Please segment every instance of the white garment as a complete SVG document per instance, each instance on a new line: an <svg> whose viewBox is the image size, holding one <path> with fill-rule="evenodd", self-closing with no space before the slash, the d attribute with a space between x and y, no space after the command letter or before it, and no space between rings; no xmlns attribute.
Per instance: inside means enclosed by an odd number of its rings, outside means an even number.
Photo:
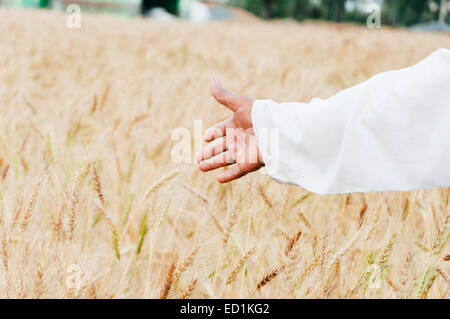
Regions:
<svg viewBox="0 0 450 319"><path fill-rule="evenodd" d="M390 191L404 191L446 186L450 186L450 49L440 49L421 62L409 68L379 74L356 86L342 91L327 100L314 99L309 103L285 103L279 104L269 100L256 100L253 105L252 118L260 150L269 175L280 182L296 184L316 193L336 193ZM269 143L271 140L265 129L271 132L279 131L278 145Z"/></svg>

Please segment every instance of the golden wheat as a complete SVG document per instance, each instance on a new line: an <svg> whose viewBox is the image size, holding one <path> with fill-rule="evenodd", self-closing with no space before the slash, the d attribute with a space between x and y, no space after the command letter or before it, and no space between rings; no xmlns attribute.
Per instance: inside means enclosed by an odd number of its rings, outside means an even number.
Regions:
<svg viewBox="0 0 450 319"><path fill-rule="evenodd" d="M205 26L83 14L81 29L66 29L66 15L57 12L33 10L23 11L1 8L0 55L0 232L1 249L0 297L19 298L303 298L412 298L448 298L448 281L450 277L449 218L449 188L397 193L326 195L311 194L300 187L279 184L262 173L254 173L226 186L218 184L213 173L200 173L196 164L172 161L172 151L179 141L172 134L176 128L186 128L195 140L194 120L203 120L203 129L229 116L229 111L215 103L209 94L208 82L211 75L219 73L229 88L255 97L286 101L308 101L315 97L326 98L377 73L415 64L439 47L450 47L450 37L444 34L418 33L387 28L372 30L363 27L308 22L300 24L290 21L216 22ZM186 256L179 264L175 256Z"/></svg>

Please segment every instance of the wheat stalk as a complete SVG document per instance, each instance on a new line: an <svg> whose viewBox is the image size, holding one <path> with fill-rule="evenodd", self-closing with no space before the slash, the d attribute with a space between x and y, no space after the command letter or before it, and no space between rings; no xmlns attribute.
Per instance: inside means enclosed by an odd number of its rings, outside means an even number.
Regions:
<svg viewBox="0 0 450 319"><path fill-rule="evenodd" d="M349 251L354 244L357 240L359 236L359 232L355 232L352 236L340 250L331 258L326 269L325 273L329 273L332 267L334 267L336 262L337 262L345 255L347 251Z"/></svg>
<svg viewBox="0 0 450 319"><path fill-rule="evenodd" d="M234 208L232 210L228 218L226 226L223 232L223 242L225 246L228 243L232 230L237 221L238 218Z"/></svg>
<svg viewBox="0 0 450 319"><path fill-rule="evenodd" d="M347 206L351 205L352 201L352 194L347 194L345 198L345 206Z"/></svg>
<svg viewBox="0 0 450 319"><path fill-rule="evenodd" d="M368 208L368 204L365 202L361 208L359 214L358 226L360 229L365 220L366 213Z"/></svg>
<svg viewBox="0 0 450 319"><path fill-rule="evenodd" d="M39 299L40 298L42 297L45 292L44 284L43 279L43 272L40 265L39 264L36 270L36 278L34 284L34 297Z"/></svg>
<svg viewBox="0 0 450 319"><path fill-rule="evenodd" d="M173 262L170 267L168 272L166 276L164 284L160 294L160 299L167 299L169 295L171 288L174 282L174 274L176 267L176 262Z"/></svg>
<svg viewBox="0 0 450 319"><path fill-rule="evenodd" d="M119 246L119 235L115 226L114 228L113 226L112 231L112 247L115 254L115 256L119 261L121 257Z"/></svg>
<svg viewBox="0 0 450 319"><path fill-rule="evenodd" d="M79 201L78 187L76 187L72 193L70 206L69 217L69 240L72 241L73 239L75 229L76 225L76 212Z"/></svg>
<svg viewBox="0 0 450 319"><path fill-rule="evenodd" d="M300 232L299 230L294 236L290 238L285 250L285 255L288 256L289 256L293 249L296 244L300 238L302 234L301 230Z"/></svg>
<svg viewBox="0 0 450 319"><path fill-rule="evenodd" d="M32 195L26 205L24 212L23 219L21 225L21 232L23 233L26 229L35 203L38 195L39 193L41 183L42 182L38 181L33 189Z"/></svg>
<svg viewBox="0 0 450 319"><path fill-rule="evenodd" d="M256 250L256 246L253 246L250 250L245 253L230 274L227 279L226 282L227 285L231 284L236 278L238 274L242 269L244 266L248 261L250 257L254 254Z"/></svg>
<svg viewBox="0 0 450 319"><path fill-rule="evenodd" d="M128 169L128 171L126 177L126 182L129 183L131 182L131 177L132 179L135 164L136 156L136 152L133 152Z"/></svg>
<svg viewBox="0 0 450 319"><path fill-rule="evenodd" d="M197 284L198 280L196 279L194 280L193 280L187 288L188 289L183 290L181 294L180 299L189 299L192 294Z"/></svg>
<svg viewBox="0 0 450 319"><path fill-rule="evenodd" d="M397 234L394 233L391 237L388 243L381 256L379 264L381 270L385 270L387 266L388 259L391 253L392 247Z"/></svg>
<svg viewBox="0 0 450 319"><path fill-rule="evenodd" d="M53 219L53 223L52 230L54 235L57 239L60 238L61 233L63 224L63 215L62 210L63 212L65 201L62 206L61 204L62 207L57 207L56 211L54 214Z"/></svg>
<svg viewBox="0 0 450 319"><path fill-rule="evenodd" d="M401 295L404 295L406 291L407 287L407 283L409 276L409 268L412 262L413 255L412 252L408 252L408 253L405 260L402 265L400 275L400 281Z"/></svg>
<svg viewBox="0 0 450 319"><path fill-rule="evenodd" d="M149 228L147 221L147 214L144 214L141 221L140 226L138 238L138 243L136 249L136 254L139 255L141 251L144 240Z"/></svg>
<svg viewBox="0 0 450 319"><path fill-rule="evenodd" d="M297 214L300 219L303 223L308 229L311 229L312 227L310 223L303 213L301 212L300 212Z"/></svg>
<svg viewBox="0 0 450 319"><path fill-rule="evenodd" d="M444 204L445 202L445 207L448 208L450 207L450 187L448 187L447 190L445 199Z"/></svg>
<svg viewBox="0 0 450 319"><path fill-rule="evenodd" d="M288 265L283 265L277 268L276 268L263 277L263 279L257 284L256 289L256 290L260 290L261 288L265 286L274 279L281 273L286 270L287 266Z"/></svg>
<svg viewBox="0 0 450 319"><path fill-rule="evenodd" d="M186 256L177 268L175 272L173 274L173 282L175 283L179 280L181 276L192 264L194 260L195 254L197 253L198 249L198 247L196 247Z"/></svg>
<svg viewBox="0 0 450 319"><path fill-rule="evenodd" d="M92 283L89 287L88 291L89 299L97 299L97 291L95 283Z"/></svg>
<svg viewBox="0 0 450 319"><path fill-rule="evenodd" d="M2 241L1 245L2 251L1 251L5 273L7 273L9 268L8 265L8 249L9 243L8 236L5 229L2 232Z"/></svg>
<svg viewBox="0 0 450 319"><path fill-rule="evenodd" d="M284 63L271 65L282 73L267 74L268 83L256 81L254 76L233 78L233 87L258 93L269 91L267 85L281 74L284 81L282 94L294 92L292 65L304 66L334 48L326 66L332 74L336 66L350 70L343 80L333 76L318 87L317 62L308 65L309 81L301 81L305 91L298 98L307 100L309 94L326 95L344 83L358 82L368 74L375 74L384 69L412 65L437 47L450 47L450 38L437 34L430 37L386 29L382 35L366 34L363 47L371 48L382 37L390 51L398 54L395 65L365 49L359 50L357 61L345 55L349 47L361 45L361 28L352 26L341 29L325 24L252 24L198 27L187 24L166 26L155 21L150 29L145 21L117 19L113 17L85 17L90 31L80 36L67 37L60 26L64 16L56 12L30 12L0 8L0 19L7 32L2 33L0 80L8 84L7 89L0 88L2 104L11 106L0 108L0 123L4 129L0 134L0 296L12 298L138 298L156 296L192 298L250 298L254 292L268 298L304 297L313 298L339 298L344 297L373 298L448 297L449 262L447 217L450 205L450 188L380 194L316 195L298 187L277 185L269 177L255 173L225 186L217 184L214 174L201 174L195 165L171 163L174 144L187 155L192 152L182 144L196 140L196 133L183 135L179 145L172 137L172 129L184 127L203 113L203 121L213 122L224 114L217 108L209 108L210 100L202 82L210 70L198 61L208 61L217 66L226 66L229 75L247 73L258 60L266 42L276 42L269 54ZM71 291L66 283L78 273L68 271L71 264L82 266L82 279ZM283 53L286 46L296 47L312 59L301 60ZM163 286L174 256L174 250L181 258L176 261L166 293ZM53 40L42 46L34 33L52 33ZM375 275L381 275L383 286L379 289L368 288ZM24 64L32 67L33 77L18 78ZM333 31L338 41L330 42L318 41ZM363 74L356 72L368 57L375 62L365 66ZM33 201L32 194L36 181L41 181L41 188ZM123 72L116 72L124 57L129 62ZM355 231L361 233L353 244L347 244ZM234 51L222 50L234 41L237 45ZM191 262L188 257L194 247L200 247ZM43 168L48 170L45 183L39 172ZM180 34L169 43L163 40L172 34ZM205 50L205 39L211 39L211 50ZM180 173L171 179L172 169L179 169ZM245 60L236 53L244 51L248 54ZM243 45L250 36L253 45ZM257 243L257 252L247 243ZM417 48L415 55L406 53ZM108 55L97 54L107 49Z"/></svg>
<svg viewBox="0 0 450 319"><path fill-rule="evenodd" d="M119 243L120 237L116 227L112 222L110 217L105 211L103 207L99 206L98 208L102 216L104 217L108 224L110 228L111 232L111 245L116 258L120 261L121 256L120 252Z"/></svg>
<svg viewBox="0 0 450 319"><path fill-rule="evenodd" d="M180 173L178 172L180 171L176 170L171 173L163 177L158 181L150 186L146 191L144 197L147 198L156 191L169 181L175 177Z"/></svg>
<svg viewBox="0 0 450 319"><path fill-rule="evenodd" d="M185 184L183 184L182 187L192 194L198 198L203 202L206 204L210 203L209 202L208 198L203 193L196 189Z"/></svg>
<svg viewBox="0 0 450 319"><path fill-rule="evenodd" d="M102 184L96 166L95 162L93 162L91 163L94 179L94 183L96 192L99 199L103 207L105 206L105 202Z"/></svg>
<svg viewBox="0 0 450 319"><path fill-rule="evenodd" d="M260 195L268 207L271 209L273 208L273 205L267 196L262 186L260 184L258 187L258 191Z"/></svg>

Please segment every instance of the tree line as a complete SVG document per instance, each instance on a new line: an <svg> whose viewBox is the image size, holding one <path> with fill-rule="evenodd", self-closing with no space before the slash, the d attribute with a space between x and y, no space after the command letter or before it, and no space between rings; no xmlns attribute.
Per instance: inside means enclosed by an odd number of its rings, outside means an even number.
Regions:
<svg viewBox="0 0 450 319"><path fill-rule="evenodd" d="M297 20L314 19L319 19L338 22L346 21L350 22L365 23L369 14L360 9L362 4L370 3L369 1L359 0L350 1L346 0L229 0L230 4L242 7L261 17L270 19L275 18L292 18ZM381 3L381 18L383 24L397 26L404 26L438 20L450 22L450 15L446 13L450 10L450 1L444 0L384 0L377 3Z"/></svg>

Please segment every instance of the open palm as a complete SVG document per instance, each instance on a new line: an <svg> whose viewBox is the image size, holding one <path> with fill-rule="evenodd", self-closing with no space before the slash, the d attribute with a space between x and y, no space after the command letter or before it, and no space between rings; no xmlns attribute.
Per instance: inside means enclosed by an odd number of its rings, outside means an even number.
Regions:
<svg viewBox="0 0 450 319"><path fill-rule="evenodd" d="M218 181L222 183L230 182L258 169L263 166L262 158L258 149L256 138L253 128L251 117L251 113L254 99L243 95L233 93L223 88L219 79L216 77L211 80L211 94L217 101L234 112L232 117L222 122L215 125L206 131L204 137L205 141L209 143L198 156L197 160L200 164L200 169L204 172L231 165L230 169L223 172L218 175Z"/></svg>

